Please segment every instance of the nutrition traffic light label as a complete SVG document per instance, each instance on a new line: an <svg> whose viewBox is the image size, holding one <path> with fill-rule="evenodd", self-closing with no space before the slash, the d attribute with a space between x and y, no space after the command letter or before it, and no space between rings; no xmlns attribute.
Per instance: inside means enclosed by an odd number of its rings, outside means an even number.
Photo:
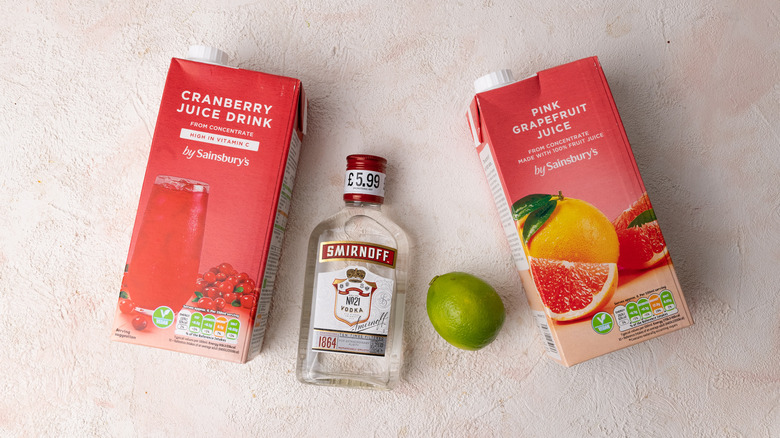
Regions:
<svg viewBox="0 0 780 438"><path fill-rule="evenodd" d="M183 309L178 315L176 330L176 334L226 342L232 344L236 344L239 336L240 328L240 322L237 318L233 318L222 315L216 315L208 313L204 314Z"/></svg>
<svg viewBox="0 0 780 438"><path fill-rule="evenodd" d="M615 307L614 312L615 319L620 331L624 331L678 313L677 307L671 291L664 290L659 293L655 293L648 296Z"/></svg>

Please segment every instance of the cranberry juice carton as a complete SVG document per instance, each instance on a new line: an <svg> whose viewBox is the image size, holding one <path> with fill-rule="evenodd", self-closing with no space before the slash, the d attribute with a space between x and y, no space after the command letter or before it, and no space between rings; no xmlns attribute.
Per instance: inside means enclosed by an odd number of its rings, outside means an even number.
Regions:
<svg viewBox="0 0 780 438"><path fill-rule="evenodd" d="M112 340L161 348L243 363L261 349L289 207L300 147L305 128L306 104L300 80L224 66L227 56L219 50L198 46L191 48L189 60L173 58L171 62L154 133L112 332Z"/></svg>
<svg viewBox="0 0 780 438"><path fill-rule="evenodd" d="M647 194L604 74L596 56L540 72L530 78L515 83L506 69L476 80L477 93L468 110L468 122L500 215L534 317L541 332L548 354L566 367L693 324L654 211Z"/></svg>

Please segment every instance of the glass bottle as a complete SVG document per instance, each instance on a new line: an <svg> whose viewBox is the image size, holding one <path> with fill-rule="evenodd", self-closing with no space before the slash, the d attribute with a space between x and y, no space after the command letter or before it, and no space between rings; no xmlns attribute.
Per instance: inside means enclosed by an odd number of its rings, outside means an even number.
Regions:
<svg viewBox="0 0 780 438"><path fill-rule="evenodd" d="M296 372L297 378L304 383L390 390L399 380L403 354L402 333L409 255L409 246L404 230L383 215L381 208L384 198L386 159L370 155L349 155L347 159L344 193L345 208L316 226L309 241Z"/></svg>

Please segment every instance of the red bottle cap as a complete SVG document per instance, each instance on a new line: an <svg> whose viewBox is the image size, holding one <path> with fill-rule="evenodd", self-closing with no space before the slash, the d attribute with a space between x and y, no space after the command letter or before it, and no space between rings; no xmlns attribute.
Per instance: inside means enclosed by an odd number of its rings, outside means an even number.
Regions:
<svg viewBox="0 0 780 438"><path fill-rule="evenodd" d="M385 172L387 161L386 159L378 156L361 154L347 156L347 168L345 177L344 196L345 201L365 202L382 204L384 199Z"/></svg>

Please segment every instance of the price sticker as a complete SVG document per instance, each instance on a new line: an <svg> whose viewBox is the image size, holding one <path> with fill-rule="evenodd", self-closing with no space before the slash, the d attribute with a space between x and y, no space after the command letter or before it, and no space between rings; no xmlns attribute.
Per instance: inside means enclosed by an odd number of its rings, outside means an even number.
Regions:
<svg viewBox="0 0 780 438"><path fill-rule="evenodd" d="M347 170L346 174L344 194L363 194L384 197L385 175L384 173L366 170Z"/></svg>

